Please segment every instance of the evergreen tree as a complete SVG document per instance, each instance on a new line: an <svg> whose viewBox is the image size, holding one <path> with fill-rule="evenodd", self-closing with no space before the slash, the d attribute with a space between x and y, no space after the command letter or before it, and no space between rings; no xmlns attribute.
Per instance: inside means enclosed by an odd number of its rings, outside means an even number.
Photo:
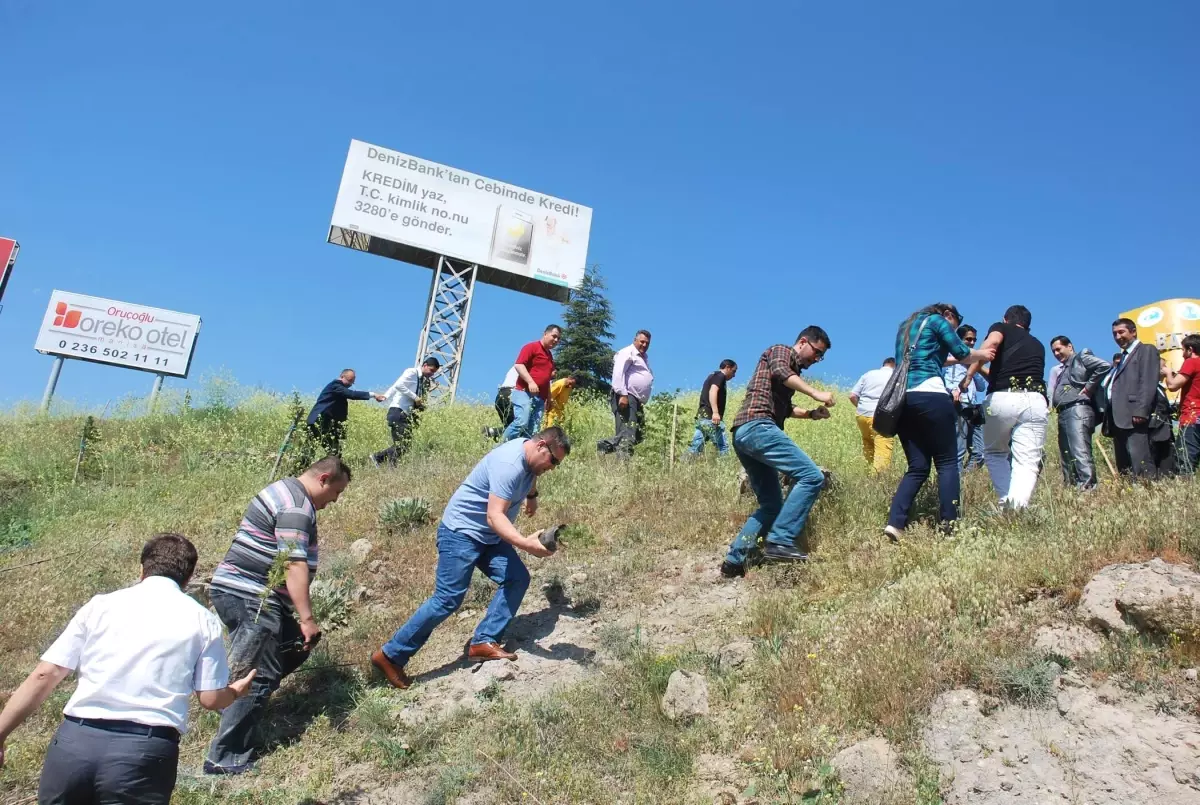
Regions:
<svg viewBox="0 0 1200 805"><path fill-rule="evenodd" d="M611 386L611 375L614 352L611 342L614 336L610 329L612 325L612 306L604 293L606 286L597 264L587 267L581 286L572 292L563 317L564 329L556 354L556 363L561 374L576 374L579 378L579 387L607 393Z"/></svg>

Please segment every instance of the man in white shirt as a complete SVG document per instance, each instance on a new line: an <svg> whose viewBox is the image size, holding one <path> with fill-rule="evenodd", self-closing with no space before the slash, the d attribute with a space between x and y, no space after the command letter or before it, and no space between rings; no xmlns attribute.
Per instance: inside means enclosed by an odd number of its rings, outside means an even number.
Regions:
<svg viewBox="0 0 1200 805"><path fill-rule="evenodd" d="M483 433L494 441L499 441L505 431L515 418L515 414L511 399L511 393L519 378L515 365L510 367L498 389L494 401L494 406L502 425L498 428L487 426L483 427Z"/></svg>
<svg viewBox="0 0 1200 805"><path fill-rule="evenodd" d="M856 407L856 418L863 444L863 454L866 461L876 473L886 470L890 465L895 439L883 436L874 430L873 417L884 388L894 372L896 364L894 357L887 357L879 368L868 371L857 380L849 395L849 399Z"/></svg>
<svg viewBox="0 0 1200 805"><path fill-rule="evenodd" d="M648 362L648 351L652 337L648 330L638 330L632 344L618 351L614 356L610 405L614 417L615 431L614 436L597 442L598 452L607 454L615 452L624 457L631 456L635 445L642 441L644 422L644 407L650 400L654 376Z"/></svg>
<svg viewBox="0 0 1200 805"><path fill-rule="evenodd" d="M371 456L372 462L377 466L386 460L392 467L411 445L412 433L418 423L418 411L424 408L423 398L430 378L440 369L440 362L432 356L424 360L420 367L407 368L384 394L389 406L386 419L393 440L390 447Z"/></svg>
<svg viewBox="0 0 1200 805"><path fill-rule="evenodd" d="M159 534L146 543L141 554L142 575L139 585L93 598L80 609L0 713L0 766L4 762L4 741L74 669L78 671L78 686L63 710L65 718L46 753L37 798L41 805L104 802L168 803L175 784L180 736L187 730L188 699L193 691L204 708L219 711L247 693L255 672L231 684L219 619L182 591L196 568L197 553L190 541L178 534Z"/></svg>

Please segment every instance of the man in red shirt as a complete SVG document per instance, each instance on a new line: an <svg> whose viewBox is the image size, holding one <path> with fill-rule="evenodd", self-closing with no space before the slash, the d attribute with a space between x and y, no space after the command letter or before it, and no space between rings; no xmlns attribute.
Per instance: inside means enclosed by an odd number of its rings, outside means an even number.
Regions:
<svg viewBox="0 0 1200 805"><path fill-rule="evenodd" d="M1166 387L1172 391L1180 391L1179 450L1182 458L1186 458L1188 472L1195 473L1200 463L1200 383L1195 382L1200 372L1200 335L1193 334L1187 336L1182 340L1183 362L1178 372L1171 370L1163 361L1162 373Z"/></svg>
<svg viewBox="0 0 1200 805"><path fill-rule="evenodd" d="M504 441L520 438L529 438L540 429L540 424L549 396L551 381L555 372L555 364L552 351L558 344L561 336L561 327L555 323L546 327L540 340L528 343L519 351L514 367L519 377L510 397L515 417L504 433Z"/></svg>

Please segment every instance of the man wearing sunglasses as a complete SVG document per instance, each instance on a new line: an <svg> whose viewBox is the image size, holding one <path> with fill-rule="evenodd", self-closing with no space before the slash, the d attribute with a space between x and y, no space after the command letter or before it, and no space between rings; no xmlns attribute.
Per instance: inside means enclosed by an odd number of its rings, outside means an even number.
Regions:
<svg viewBox="0 0 1200 805"><path fill-rule="evenodd" d="M526 515L533 517L537 511L537 477L557 467L570 452L570 443L560 427L550 427L528 439L513 439L493 449L476 466L448 502L437 532L438 559L434 593L371 659L392 686L403 690L413 683L404 669L410 658L425 644L433 630L461 606L476 567L499 586L467 649L467 659L476 662L517 658L501 647L504 631L519 609L531 578L516 549L538 557L548 557L552 552L540 543L541 530L525 536L514 526L523 501Z"/></svg>
<svg viewBox="0 0 1200 805"><path fill-rule="evenodd" d="M782 429L787 418L827 419L835 400L833 393L816 390L801 378L801 372L822 360L830 345L829 335L815 324L802 330L793 345L779 344L768 348L761 356L748 385L745 399L732 425L734 450L745 470L759 505L734 540L720 569L722 576L732 578L744 576L746 560L760 538L765 537L764 559L780 562L802 562L808 559L807 544L795 544L820 491L825 485L825 474ZM796 390L821 404L812 410L792 406L792 399ZM789 476L796 482L785 499L779 481L779 472Z"/></svg>

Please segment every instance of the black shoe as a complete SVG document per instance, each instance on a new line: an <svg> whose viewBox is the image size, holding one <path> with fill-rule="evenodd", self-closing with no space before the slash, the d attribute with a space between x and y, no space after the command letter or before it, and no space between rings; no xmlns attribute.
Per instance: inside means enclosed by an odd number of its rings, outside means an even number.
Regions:
<svg viewBox="0 0 1200 805"><path fill-rule="evenodd" d="M731 579L736 578L745 577L746 573L745 566L740 564L734 564L728 561L723 561L720 567L720 572L722 577Z"/></svg>
<svg viewBox="0 0 1200 805"><path fill-rule="evenodd" d="M808 554L790 546L784 546L773 544L768 544L764 552L764 557L766 561L782 562L806 562L809 558Z"/></svg>
<svg viewBox="0 0 1200 805"><path fill-rule="evenodd" d="M233 766L219 766L206 759L203 765L203 773L206 775L239 775L250 771L254 768L254 763L250 763Z"/></svg>

